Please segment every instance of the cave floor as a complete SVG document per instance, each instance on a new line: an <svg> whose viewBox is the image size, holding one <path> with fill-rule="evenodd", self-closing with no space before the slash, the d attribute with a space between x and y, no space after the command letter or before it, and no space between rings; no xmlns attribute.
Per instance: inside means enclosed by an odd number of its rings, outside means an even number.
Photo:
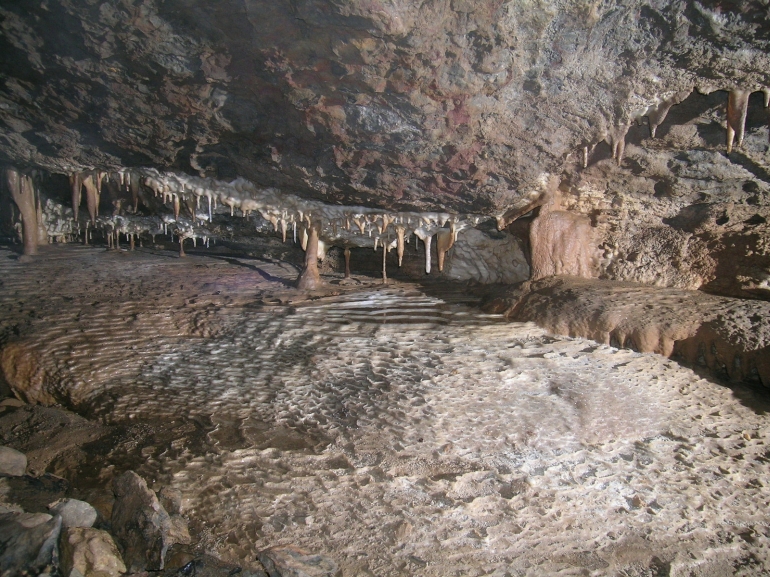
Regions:
<svg viewBox="0 0 770 577"><path fill-rule="evenodd" d="M728 388L660 356L617 349L578 338L554 337L532 324L503 322L499 316L480 314L456 288L427 293L417 285L360 278L358 284L333 287L333 294L300 295L288 286L298 269L283 262L210 253L179 259L173 253L146 249L130 252L71 246L48 246L31 263L21 264L10 250L0 248L0 335L4 358L28 369L30 398L63 404L112 433L59 460L1 426L4 443L28 450L32 464L97 492L122 471L132 467L156 489L168 484L181 490L195 548L246 567L266 547L287 543L334 558L346 576L587 575L757 575L770 573L770 524L766 512L770 498L770 405L762 395L741 387Z"/></svg>

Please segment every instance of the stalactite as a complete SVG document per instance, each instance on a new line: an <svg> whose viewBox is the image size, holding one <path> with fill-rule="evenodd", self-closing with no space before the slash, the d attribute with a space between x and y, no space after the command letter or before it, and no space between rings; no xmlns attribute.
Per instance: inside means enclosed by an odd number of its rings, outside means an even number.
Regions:
<svg viewBox="0 0 770 577"><path fill-rule="evenodd" d="M436 236L437 240L438 266L439 271L442 272L444 267L445 255L453 246L455 241L454 223L449 229L441 229L438 231Z"/></svg>
<svg viewBox="0 0 770 577"><path fill-rule="evenodd" d="M71 194L73 214L75 222L78 222L79 218L79 208L81 203L82 183L82 175L79 173L75 173L70 175Z"/></svg>
<svg viewBox="0 0 770 577"><path fill-rule="evenodd" d="M606 140L611 147L613 152L613 157L616 161L617 165L620 166L623 158L625 147L625 138L631 125L616 126L610 133Z"/></svg>
<svg viewBox="0 0 770 577"><path fill-rule="evenodd" d="M404 245L405 231L406 229L402 226L396 226L397 244L398 266L401 267L404 253Z"/></svg>
<svg viewBox="0 0 770 577"><path fill-rule="evenodd" d="M660 126L665 119L672 106L679 104L689 96L693 92L690 90L684 90L686 91L677 92L676 94L660 103L657 108L648 114L648 118L651 137L655 137L657 127Z"/></svg>
<svg viewBox="0 0 770 577"><path fill-rule="evenodd" d="M734 90L729 93L727 109L727 154L732 152L734 141L737 146L741 146L744 136L745 127L750 91L744 90Z"/></svg>
<svg viewBox="0 0 770 577"><path fill-rule="evenodd" d="M95 184L93 175L88 175L83 180L83 185L86 190L86 195L87 207L92 226L96 226L96 218L98 214L99 195Z"/></svg>
<svg viewBox="0 0 770 577"><path fill-rule="evenodd" d="M589 151L588 146L584 146L582 150L582 168L587 168L588 164L588 159Z"/></svg>
<svg viewBox="0 0 770 577"><path fill-rule="evenodd" d="M175 220L179 218L180 210L180 202L179 197L177 194L173 194L175 195L172 195L173 201L173 206Z"/></svg>
<svg viewBox="0 0 770 577"><path fill-rule="evenodd" d="M425 270L426 274L430 274L431 268L431 248L432 234L428 231L422 228L415 229L415 235L423 241L425 245Z"/></svg>

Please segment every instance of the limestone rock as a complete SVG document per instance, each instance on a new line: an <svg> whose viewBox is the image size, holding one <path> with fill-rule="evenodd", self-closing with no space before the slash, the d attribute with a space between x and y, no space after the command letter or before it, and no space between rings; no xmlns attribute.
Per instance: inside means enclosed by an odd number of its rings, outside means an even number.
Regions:
<svg viewBox="0 0 770 577"><path fill-rule="evenodd" d="M58 514L62 517L62 523L63 527L92 527L97 519L97 510L87 502L75 499L69 499L60 500L51 504L49 508L53 513Z"/></svg>
<svg viewBox="0 0 770 577"><path fill-rule="evenodd" d="M335 562L327 557L320 555L311 554L295 547L286 546L272 548L262 551L258 557L270 577L336 577L341 575Z"/></svg>
<svg viewBox="0 0 770 577"><path fill-rule="evenodd" d="M22 476L26 473L27 463L27 459L24 454L9 447L4 446L0 446L0 475L15 476Z"/></svg>
<svg viewBox="0 0 770 577"><path fill-rule="evenodd" d="M121 558L116 545L109 533L104 531L88 527L69 527L63 530L60 544L61 548L60 557L61 571L65 577L73 577L81 575L85 577L116 577L126 572L126 567Z"/></svg>
<svg viewBox="0 0 770 577"><path fill-rule="evenodd" d="M113 509L111 522L114 534L122 548L125 562L130 571L159 570L164 568L164 559L167 549L173 542L173 528L171 518L162 506L154 492L148 488L145 480L132 471L128 471L114 480L113 487L116 499Z"/></svg>
<svg viewBox="0 0 770 577"><path fill-rule="evenodd" d="M36 574L46 566L52 563L57 541L61 531L61 517L40 513L22 513L8 512L0 515L0 575L7 576L17 575L24 571Z"/></svg>

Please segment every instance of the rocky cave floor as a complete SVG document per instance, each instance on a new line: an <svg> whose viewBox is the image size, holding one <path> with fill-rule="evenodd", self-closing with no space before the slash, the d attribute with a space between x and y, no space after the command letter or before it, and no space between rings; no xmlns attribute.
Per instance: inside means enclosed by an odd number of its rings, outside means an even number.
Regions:
<svg viewBox="0 0 770 577"><path fill-rule="evenodd" d="M94 247L50 245L29 263L19 263L14 251L0 247L0 340L5 373L27 383L26 404L10 399L0 403L0 442L28 455L27 477L0 479L0 503L45 513L47 504L63 496L87 500L99 511L98 526L110 529L113 478L128 470L137 471L154 491L168 486L182 493L181 513L189 524L192 544L173 546L165 560L169 575L198 558L199 575L256 571L256 554L269 546L290 545L332 558L344 575L505 576L532 575L770 575L769 474L770 398L764 390L720 382L659 355L633 352L579 338L553 336L531 323L504 322L503 316L479 312L477 298L454 286L438 287L360 277L347 285L331 275L326 293L301 295L289 286L298 268L277 260L207 252L181 258L164 250L109 251Z"/></svg>

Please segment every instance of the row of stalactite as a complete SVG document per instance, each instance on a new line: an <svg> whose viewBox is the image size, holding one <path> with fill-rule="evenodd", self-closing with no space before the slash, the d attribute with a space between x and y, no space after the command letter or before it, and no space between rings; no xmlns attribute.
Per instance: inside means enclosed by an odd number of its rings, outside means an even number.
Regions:
<svg viewBox="0 0 770 577"><path fill-rule="evenodd" d="M48 236L42 220L41 199L32 177L13 168L6 169L6 176L11 195L21 214L24 255L35 255L39 244L48 242ZM96 228L104 180L115 176L102 171L89 171L69 175L74 222L79 223L79 213L84 195L89 218L84 227L84 243L88 243L91 234L89 228ZM317 272L317 258L323 260L326 248L308 214L307 225L302 221L299 232L299 241L306 254L306 267L314 285L321 284ZM381 244L383 253L382 280L387 281L386 254L395 248L398 256L398 267L402 265L406 242L406 227L395 224L395 240L375 237L374 250ZM439 272L444 270L446 255L454 245L457 235L454 222L449 222L449 228L441 228L435 233ZM120 184L131 191L134 211L136 211L139 203L139 178L129 172L117 172ZM431 251L433 235L419 227L414 231L416 237L422 240L425 246L425 273L431 272ZM118 248L120 231L116 225L110 230L104 230L104 236L109 248ZM173 202L174 218L178 219L180 215L180 199L178 195L169 193L163 195L164 203ZM269 218L276 232L280 227L284 243L287 238L286 219ZM395 220L386 215L380 215L382 222L374 221L381 234ZM134 249L139 235L135 232L124 231L130 250ZM346 276L350 276L350 246L344 246ZM362 234L366 233L367 220L351 218ZM195 237L179 231L180 256L184 256L184 239ZM297 225L293 223L295 243L297 239ZM213 201L209 196L209 213ZM208 247L209 238L205 238L204 241Z"/></svg>
<svg viewBox="0 0 770 577"><path fill-rule="evenodd" d="M749 99L753 91L736 89L729 91L727 106L727 154L731 153L734 146L741 146L744 138ZM684 90L673 95L642 115L648 118L651 138L654 138L658 127L662 124L672 107L682 102L691 94L693 90ZM604 139L611 148L613 158L620 167L625 149L625 139L631 125L628 124L614 127ZM582 147L581 154L583 168L587 168L590 156L596 145ZM770 89L762 89L764 96L764 104L766 108L770 105Z"/></svg>

